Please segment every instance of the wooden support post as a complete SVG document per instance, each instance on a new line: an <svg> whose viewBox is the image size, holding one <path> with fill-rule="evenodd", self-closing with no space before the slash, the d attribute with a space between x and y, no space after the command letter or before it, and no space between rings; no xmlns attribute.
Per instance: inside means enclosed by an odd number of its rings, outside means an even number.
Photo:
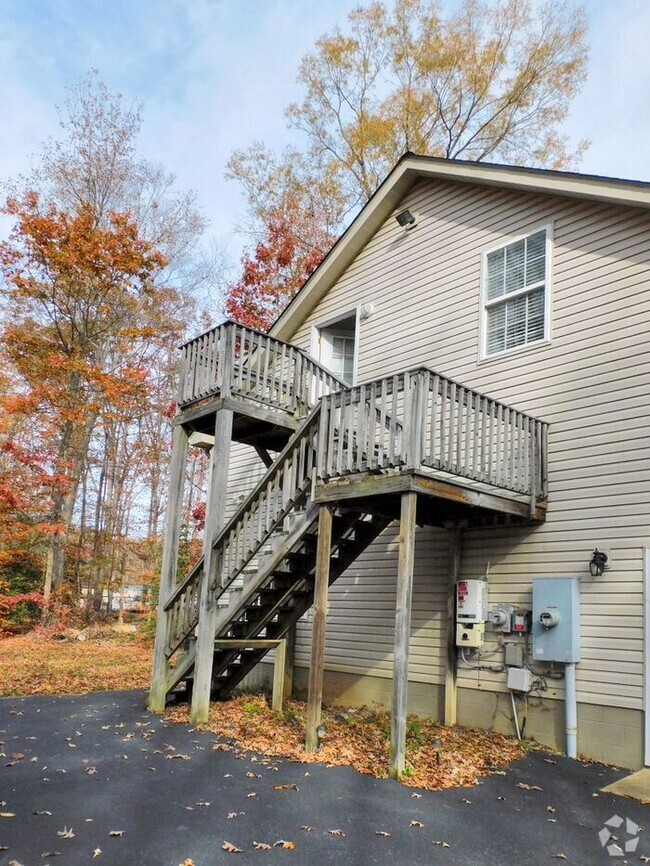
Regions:
<svg viewBox="0 0 650 866"><path fill-rule="evenodd" d="M285 669L287 642L286 639L281 639L278 644L275 650L274 670L272 692L272 709L276 712L282 711L284 689Z"/></svg>
<svg viewBox="0 0 650 866"><path fill-rule="evenodd" d="M311 659L309 676L306 733L306 743L305 747L308 752L315 752L318 746L318 736L317 732L321 719L325 639L330 567L332 527L332 512L329 506L321 505L319 509L319 522L316 561Z"/></svg>
<svg viewBox="0 0 650 866"><path fill-rule="evenodd" d="M164 610L164 605L174 589L178 558L188 445L188 435L182 425L177 424L173 430L168 502L165 523L154 653L148 705L152 712L164 712L168 669L166 650L168 635L168 615Z"/></svg>
<svg viewBox="0 0 650 866"><path fill-rule="evenodd" d="M408 669L410 634L417 497L415 492L402 493L401 502L395 628L394 652L393 691L391 723L391 739L389 772L390 778L399 779L405 768L405 759L407 712Z"/></svg>
<svg viewBox="0 0 650 866"><path fill-rule="evenodd" d="M295 624L289 629L286 635L286 652L284 678L283 698L286 700L292 697L293 691L294 668L295 664L296 635L297 628Z"/></svg>
<svg viewBox="0 0 650 866"><path fill-rule="evenodd" d="M215 444L211 455L203 551L204 559L199 605L199 619L194 669L194 679L192 692L191 719L193 724L206 722L208 717L211 687L217 607L214 589L219 565L217 553L213 548L214 540L225 523L225 510L227 490L229 458L233 423L233 411L225 409L216 411L215 426Z"/></svg>
<svg viewBox="0 0 650 866"><path fill-rule="evenodd" d="M462 533L460 527L454 527L449 534L449 538L451 550L451 569L449 573L447 592L446 648L444 724L449 726L457 724L457 659L455 605L456 585L460 571L461 541Z"/></svg>

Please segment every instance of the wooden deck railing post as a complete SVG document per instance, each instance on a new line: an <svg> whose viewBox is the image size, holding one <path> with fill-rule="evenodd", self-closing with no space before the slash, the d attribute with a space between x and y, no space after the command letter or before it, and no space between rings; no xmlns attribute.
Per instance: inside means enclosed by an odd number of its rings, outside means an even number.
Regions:
<svg viewBox="0 0 650 866"><path fill-rule="evenodd" d="M446 646L446 660L444 694L445 701L444 708L444 724L450 726L455 725L457 720L457 660L455 606L456 598L456 584L459 578L460 570L461 544L462 532L460 527L456 526L449 531L449 540L451 548L451 567L449 575L447 591Z"/></svg>
<svg viewBox="0 0 650 866"><path fill-rule="evenodd" d="M215 443L211 454L203 552L204 557L199 606L199 617L195 659L191 714L192 723L197 724L208 720L216 623L217 604L214 590L219 562L219 557L212 544L224 524L229 460L233 422L233 411L224 409L216 411L215 428Z"/></svg>
<svg viewBox="0 0 650 866"><path fill-rule="evenodd" d="M221 355L220 388L220 393L222 397L230 397L233 382L234 356L235 324L229 324L223 327L222 335L223 351Z"/></svg>
<svg viewBox="0 0 650 866"><path fill-rule="evenodd" d="M163 712L165 704L168 663L166 655L168 638L169 615L163 607L173 591L176 577L181 526L182 507L188 447L188 434L180 423L173 428L168 502L165 522L155 643L148 707L153 712Z"/></svg>
<svg viewBox="0 0 650 866"><path fill-rule="evenodd" d="M405 758L407 714L408 670L411 618L411 612L417 501L417 493L413 492L402 493L401 502L395 628L393 678L393 693L391 719L391 737L389 771L391 778L399 779L405 768Z"/></svg>
<svg viewBox="0 0 650 866"><path fill-rule="evenodd" d="M330 567L332 528L332 512L329 506L321 505L319 509L319 519L315 577L314 606L311 657L309 677L305 748L309 752L314 752L318 746L318 729L321 720L325 639Z"/></svg>

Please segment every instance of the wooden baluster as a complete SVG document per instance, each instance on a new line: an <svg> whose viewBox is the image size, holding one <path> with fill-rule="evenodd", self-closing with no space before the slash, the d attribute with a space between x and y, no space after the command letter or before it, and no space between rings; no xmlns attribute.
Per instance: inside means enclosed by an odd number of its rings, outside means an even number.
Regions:
<svg viewBox="0 0 650 866"><path fill-rule="evenodd" d="M472 392L468 389L464 389L465 419L465 430L464 453L462 474L466 477L471 477L471 466L472 440L472 424L473 420L472 407Z"/></svg>
<svg viewBox="0 0 650 866"><path fill-rule="evenodd" d="M440 378L440 443L439 447L440 459L440 467L443 471L447 469L447 461L446 463L448 434L447 428L448 410L448 382L445 378Z"/></svg>
<svg viewBox="0 0 650 866"><path fill-rule="evenodd" d="M366 442L368 422L368 409L366 403L366 399L367 388L365 384L358 389L359 398L357 406L356 441L356 458L355 467L357 472L363 471L368 464L367 457L367 446Z"/></svg>
<svg viewBox="0 0 650 866"><path fill-rule="evenodd" d="M510 463L509 482L510 489L516 489L517 483L517 454L516 449L517 443L516 439L517 433L517 423L518 417L515 411L511 409L510 414L510 438L509 459Z"/></svg>
<svg viewBox="0 0 650 866"><path fill-rule="evenodd" d="M340 435L341 400L343 395L339 394L330 399L330 407L329 424L327 438L327 444L326 477L331 477L335 474L336 460L336 447L338 447Z"/></svg>
<svg viewBox="0 0 650 866"><path fill-rule="evenodd" d="M457 397L456 393L457 389L455 382L451 382L450 386L449 407L449 426L450 424L447 459L447 463L450 471L454 472L454 461L456 441L456 427L457 405Z"/></svg>
<svg viewBox="0 0 650 866"><path fill-rule="evenodd" d="M367 415L367 463L369 468L374 468L378 465L375 453L375 447L377 428L377 418L376 395L377 384L373 380L368 387L370 390L369 407Z"/></svg>
<svg viewBox="0 0 650 866"><path fill-rule="evenodd" d="M359 393L358 389L355 388L349 391L349 404L347 413L346 434L347 447L346 460L346 472L351 473L354 467L355 435L355 417Z"/></svg>
<svg viewBox="0 0 650 866"><path fill-rule="evenodd" d="M328 452L329 430L331 410L331 397L326 397L321 400L320 407L320 416L318 425L317 442L316 467L316 474L318 478L322 480L327 476L328 464Z"/></svg>
<svg viewBox="0 0 650 866"><path fill-rule="evenodd" d="M495 456L494 482L497 486L501 486L502 466L502 437L503 431L502 412L503 406L499 403L495 404L496 420L496 433Z"/></svg>
<svg viewBox="0 0 650 866"><path fill-rule="evenodd" d="M210 351L208 377L208 388L210 393L214 393L216 388L217 372L217 363L219 344L219 328L214 328L211 333Z"/></svg>
<svg viewBox="0 0 650 866"><path fill-rule="evenodd" d="M339 430L339 446L337 455L336 474L340 476L342 474L344 465L344 456L346 447L347 429L347 420L350 406L349 402L350 398L350 392L346 391L342 396L340 421Z"/></svg>
<svg viewBox="0 0 650 866"><path fill-rule="evenodd" d="M465 390L463 386L458 386L457 393L457 401L458 405L457 414L457 435L456 442L455 465L457 474L462 475L461 456L462 441L464 430L464 404Z"/></svg>
<svg viewBox="0 0 650 866"><path fill-rule="evenodd" d="M439 438L438 431L439 390L440 386L440 378L438 374L434 374L429 390L428 400L430 401L430 425L429 454L428 458L430 466L434 467L439 466L439 462L436 457L436 450Z"/></svg>

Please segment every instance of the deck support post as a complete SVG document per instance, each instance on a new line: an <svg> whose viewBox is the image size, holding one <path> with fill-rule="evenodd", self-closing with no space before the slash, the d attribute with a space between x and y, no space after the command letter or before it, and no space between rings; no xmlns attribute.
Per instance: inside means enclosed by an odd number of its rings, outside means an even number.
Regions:
<svg viewBox="0 0 650 866"><path fill-rule="evenodd" d="M447 591L446 647L446 660L444 694L445 699L444 708L444 724L450 726L457 724L457 658L455 608L456 585L460 572L461 545L462 531L459 526L454 526L449 533L451 559Z"/></svg>
<svg viewBox="0 0 650 866"><path fill-rule="evenodd" d="M283 697L285 700L291 698L293 693L294 672L295 662L296 637L297 629L295 623L289 630L286 635L286 653L284 674Z"/></svg>
<svg viewBox="0 0 650 866"><path fill-rule="evenodd" d="M405 768L407 712L408 670L411 617L417 499L417 492L405 492L401 497L400 525L398 563L394 649L393 692L391 718L391 738L389 772L390 778L399 779Z"/></svg>
<svg viewBox="0 0 650 866"><path fill-rule="evenodd" d="M330 567L332 527L332 512L329 506L321 505L319 509L319 516L314 595L314 612L310 669L309 676L305 747L307 752L315 752L318 746L318 730L321 720L325 639Z"/></svg>
<svg viewBox="0 0 650 866"><path fill-rule="evenodd" d="M166 655L166 649L168 633L168 616L163 608L174 588L178 561L183 499L185 483L188 446L188 434L181 424L176 424L173 429L168 501L165 522L154 653L148 705L151 712L163 713L165 707L168 666Z"/></svg>
<svg viewBox="0 0 650 866"><path fill-rule="evenodd" d="M287 642L285 638L278 641L275 653L272 692L272 710L281 714L283 704L285 672Z"/></svg>
<svg viewBox="0 0 650 866"><path fill-rule="evenodd" d="M207 722L209 710L216 626L217 604L214 592L218 570L219 558L213 547L213 542L224 525L229 462L233 423L233 411L226 409L218 409L215 419L215 444L211 453L203 551L204 561L199 603L199 618L194 669L194 679L192 692L191 717L192 724Z"/></svg>

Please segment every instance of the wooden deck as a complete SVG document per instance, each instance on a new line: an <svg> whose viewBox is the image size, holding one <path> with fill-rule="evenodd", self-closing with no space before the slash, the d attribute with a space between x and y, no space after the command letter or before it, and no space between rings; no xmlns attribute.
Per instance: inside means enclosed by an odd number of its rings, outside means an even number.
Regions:
<svg viewBox="0 0 650 866"><path fill-rule="evenodd" d="M399 775L404 765L408 652L416 523L454 527L503 523L536 523L545 518L547 424L423 367L349 387L297 348L228 321L184 345L170 474L170 492L161 570L160 599L149 706L161 712L168 694L180 680L192 680L192 719L195 724L207 719L210 695L225 696L262 657L266 648L250 649L246 641L280 641L310 607L315 605L306 742L313 749L320 716L328 588L394 520L399 520L391 775ZM212 451L203 557L179 584L177 577L178 546L189 434L194 431L212 434L218 446L238 441L255 447L268 469L224 526L230 447L217 447ZM215 639L239 643L231 649L215 648ZM447 636L454 637L450 618Z"/></svg>

